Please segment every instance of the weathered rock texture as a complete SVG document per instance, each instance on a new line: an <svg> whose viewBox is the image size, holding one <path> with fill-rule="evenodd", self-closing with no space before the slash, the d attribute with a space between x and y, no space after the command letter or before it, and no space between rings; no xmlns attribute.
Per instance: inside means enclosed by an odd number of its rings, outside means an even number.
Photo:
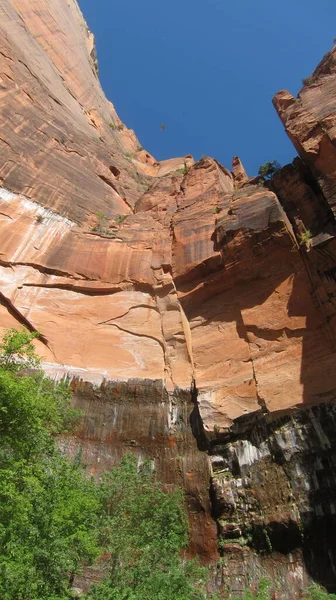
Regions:
<svg viewBox="0 0 336 600"><path fill-rule="evenodd" d="M334 490L334 401L336 394L335 348L336 258L335 234L336 170L335 141L336 105L335 49L326 56L297 100L281 91L273 101L301 157L280 171L267 187L259 178L249 180L240 160L235 156L232 173L209 157L195 164L191 156L159 162L142 149L133 132L120 122L111 103L107 101L98 82L96 48L75 0L0 0L1 155L0 170L0 327L24 326L42 332L38 345L47 372L59 377L66 373L72 376L76 403L85 410L78 436L62 440L71 454L80 444L91 472L111 467L127 449L153 459L159 476L167 484L184 485L191 524L190 552L216 563L220 552L216 583L239 591L265 573L280 581L279 597L294 597L312 577L335 589L334 554L330 533L336 528ZM312 536L318 531L325 559L318 560Z"/></svg>
<svg viewBox="0 0 336 600"><path fill-rule="evenodd" d="M335 184L336 174L336 108L335 89L336 67L336 45L333 50L326 55L311 76L305 80L306 82L297 99L286 91L282 90L274 97L273 102L290 138L299 154L305 161L320 187L326 200L334 214L336 205L336 188Z"/></svg>

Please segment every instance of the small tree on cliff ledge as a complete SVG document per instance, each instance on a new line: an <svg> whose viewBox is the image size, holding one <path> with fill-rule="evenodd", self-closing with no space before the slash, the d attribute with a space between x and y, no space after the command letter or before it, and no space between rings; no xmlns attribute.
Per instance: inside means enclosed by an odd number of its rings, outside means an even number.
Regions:
<svg viewBox="0 0 336 600"><path fill-rule="evenodd" d="M281 166L278 161L274 160L275 161L268 162L263 165L262 164L259 168L258 174L266 180L270 180L281 168Z"/></svg>

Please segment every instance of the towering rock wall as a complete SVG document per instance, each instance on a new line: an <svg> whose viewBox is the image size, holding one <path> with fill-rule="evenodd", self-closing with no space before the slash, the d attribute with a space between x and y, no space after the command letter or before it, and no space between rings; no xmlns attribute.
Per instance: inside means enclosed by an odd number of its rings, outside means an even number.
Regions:
<svg viewBox="0 0 336 600"><path fill-rule="evenodd" d="M141 148L133 132L123 125L99 86L94 41L74 0L0 0L0 88L1 92L0 177L0 327L24 326L42 332L38 345L47 373L72 377L76 404L84 410L77 436L61 441L71 454L80 447L92 473L110 467L128 450L153 458L159 477L169 485L184 485L191 526L190 552L213 564L216 584L239 592L266 573L279 583L278 597L294 597L312 576L334 590L336 578L331 533L335 529L334 482L335 314L335 228L333 191L335 182L333 114L335 85L334 51L326 56L297 100L281 91L273 101L301 157L280 171L268 187L257 178L249 180L239 159L235 156L232 173L213 159L205 158L195 164L191 156L159 162ZM307 229L312 233L303 245L299 239ZM317 547L324 550L317 561Z"/></svg>

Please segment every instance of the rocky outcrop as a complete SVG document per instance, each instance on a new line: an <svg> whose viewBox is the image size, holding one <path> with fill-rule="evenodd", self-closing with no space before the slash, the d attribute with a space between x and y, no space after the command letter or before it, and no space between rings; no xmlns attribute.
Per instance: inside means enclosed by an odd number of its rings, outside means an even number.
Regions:
<svg viewBox="0 0 336 600"><path fill-rule="evenodd" d="M191 526L190 552L217 566L216 584L238 592L265 574L279 581L278 597L295 597L312 577L336 590L331 534L334 530L334 402L336 394L335 353L336 253L335 201L335 49L327 55L297 99L281 91L273 101L300 156L265 185L259 177L249 180L239 157L234 158L231 172L210 157L195 163L190 156L159 162L141 147L133 132L123 125L98 83L95 46L75 0L35 0L2 0L0 10L2 35L0 53L1 98L0 179L0 328L24 326L41 332L38 347L49 375L72 378L76 404L84 410L77 436L61 440L70 454L81 450L92 474L111 466L128 450L153 459L159 477L168 485L184 485ZM324 552L318 559L315 535Z"/></svg>
<svg viewBox="0 0 336 600"><path fill-rule="evenodd" d="M209 447L213 469L212 488L213 511L218 523L222 560L221 577L232 590L241 591L252 582L256 584L261 577L270 576L277 596L291 597L294 592L308 585L310 576L331 590L335 590L335 551L334 540L336 524L335 489L335 405L322 405L309 409L301 410L277 419L267 416L262 419L237 423L232 430L230 440L217 438Z"/></svg>
<svg viewBox="0 0 336 600"><path fill-rule="evenodd" d="M304 80L305 85L296 99L286 91L282 90L273 99L274 105L297 151L309 168L321 189L326 200L335 216L336 196L335 180L336 176L336 149L335 145L336 135L336 102L335 98L336 64L336 45L325 57L310 77Z"/></svg>

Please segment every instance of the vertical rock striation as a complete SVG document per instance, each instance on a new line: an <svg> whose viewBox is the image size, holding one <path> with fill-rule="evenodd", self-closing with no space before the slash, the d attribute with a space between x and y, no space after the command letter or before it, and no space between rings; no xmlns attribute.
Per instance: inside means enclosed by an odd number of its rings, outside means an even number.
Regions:
<svg viewBox="0 0 336 600"><path fill-rule="evenodd" d="M335 516L335 336L336 267L335 48L325 57L297 98L282 90L273 101L300 157L282 169L267 186L259 178L249 179L239 158L234 158L231 172L210 157L195 163L190 156L159 162L141 147L134 133L122 123L99 85L95 44L75 0L0 0L0 92L1 96L0 177L0 328L24 326L42 332L38 345L46 372L56 377L67 375L72 379L76 402L84 414L77 436L61 440L70 454L81 448L92 473L113 466L127 450L136 453L140 462L149 455L165 485L183 485L191 524L190 553L213 565L217 587L239 592L265 574L278 582L277 598L295 598L311 578L336 591L334 546Z"/></svg>

